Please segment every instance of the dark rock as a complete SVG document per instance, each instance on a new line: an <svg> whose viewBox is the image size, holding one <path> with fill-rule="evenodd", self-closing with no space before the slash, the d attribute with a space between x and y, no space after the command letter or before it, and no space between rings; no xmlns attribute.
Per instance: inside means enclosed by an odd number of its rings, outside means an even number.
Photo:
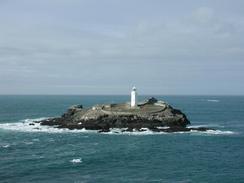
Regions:
<svg viewBox="0 0 244 183"><path fill-rule="evenodd" d="M110 129L102 129L98 131L99 133L110 132Z"/></svg>
<svg viewBox="0 0 244 183"><path fill-rule="evenodd" d="M138 106L142 106L148 104L153 104L158 102L158 100L156 98L152 97L148 99L143 102L138 104Z"/></svg>

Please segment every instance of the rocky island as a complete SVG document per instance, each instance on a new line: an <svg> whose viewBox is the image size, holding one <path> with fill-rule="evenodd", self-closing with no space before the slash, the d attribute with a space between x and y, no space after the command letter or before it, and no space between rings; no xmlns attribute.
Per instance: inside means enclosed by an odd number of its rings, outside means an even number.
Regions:
<svg viewBox="0 0 244 183"><path fill-rule="evenodd" d="M206 131L210 129L202 127L196 128L189 128L187 127L190 123L185 114L179 110L175 109L164 101L159 101L154 98L150 98L143 102L136 104L136 98L131 97L131 103L111 104L104 104L96 105L90 108L83 108L82 105L76 105L71 107L60 117L52 118L40 121L38 122L42 125L54 126L57 128L78 129L95 130L99 132L108 132L112 129L116 128L121 129L122 132L127 131L131 132L136 131L140 132L141 131L150 130L156 132L183 132L195 130L198 131Z"/></svg>

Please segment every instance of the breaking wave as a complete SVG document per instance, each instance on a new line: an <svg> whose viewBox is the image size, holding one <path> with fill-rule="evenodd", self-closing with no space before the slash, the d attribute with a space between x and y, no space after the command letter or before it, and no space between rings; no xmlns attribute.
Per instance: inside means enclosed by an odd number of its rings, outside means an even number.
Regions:
<svg viewBox="0 0 244 183"><path fill-rule="evenodd" d="M22 120L18 122L8 123L0 123L0 129L15 131L24 132L35 132L56 133L96 133L99 132L95 130L77 129L73 130L65 129L55 128L55 126L44 126L37 122L48 118L37 118L35 119L28 119ZM102 134L123 135L148 135L169 134L197 134L218 135L231 135L236 134L236 132L223 130L213 130L201 131L193 130L186 132L175 132L171 133L163 132L154 132L146 128L142 128L140 132L135 130L132 132L125 131L125 129L119 129L113 128L115 129L110 129L110 131L101 133ZM188 127L206 127L206 125L192 125Z"/></svg>
<svg viewBox="0 0 244 183"><path fill-rule="evenodd" d="M199 132L201 131L191 130L190 134L191 133L197 133L202 134L217 135L229 135L238 134L236 132L225 130L210 130Z"/></svg>
<svg viewBox="0 0 244 183"><path fill-rule="evenodd" d="M148 129L147 129L144 131L140 131L126 132L128 131L123 132L119 129L113 129L109 131L111 132L106 132L103 134L115 134L119 135L123 134L128 135L158 135L163 134L167 135L174 134L185 134L202 135L232 135L237 134L236 132L224 130L213 130L201 131L193 130L186 132L174 132L170 133L164 132L154 132Z"/></svg>
<svg viewBox="0 0 244 183"><path fill-rule="evenodd" d="M186 127L191 128L197 128L201 127L216 128L224 128L225 126L220 124L210 123L206 124L202 124L196 125L189 125Z"/></svg>
<svg viewBox="0 0 244 183"><path fill-rule="evenodd" d="M29 119L22 120L18 122L6 123L0 123L0 129L15 131L26 132L38 132L55 133L63 133L67 132L68 133L73 132L71 133L88 132L92 132L94 131L82 129L78 130L73 130L56 128L51 126L44 126L39 124L41 123L35 123L42 120L47 119L45 116L45 118L41 118Z"/></svg>
<svg viewBox="0 0 244 183"><path fill-rule="evenodd" d="M5 148L9 148L10 146L10 144L4 144L6 145L1 145L0 147Z"/></svg>

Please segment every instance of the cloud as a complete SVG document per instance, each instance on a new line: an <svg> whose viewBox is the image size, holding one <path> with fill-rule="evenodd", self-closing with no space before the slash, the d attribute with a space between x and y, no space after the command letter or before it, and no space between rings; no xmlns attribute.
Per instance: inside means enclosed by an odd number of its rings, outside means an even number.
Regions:
<svg viewBox="0 0 244 183"><path fill-rule="evenodd" d="M6 27L1 30L2 34L0 52L2 56L18 56L19 58L32 57L40 59L55 58L59 59L61 58L66 59L69 57L80 59L134 59L138 60L145 59L183 60L196 59L217 59L222 60L226 59L225 53L229 52L228 57L236 59L242 58L242 53L243 41L240 37L243 32L243 22L227 21L218 17L213 9L206 7L201 7L194 10L186 16L175 20L159 21L146 21L148 20L139 21L135 24L124 25L119 28L98 23L82 24L66 24L62 25L56 24L51 25L47 24L27 28L19 26L19 24ZM12 35L5 36L10 33Z"/></svg>
<svg viewBox="0 0 244 183"><path fill-rule="evenodd" d="M201 8L197 8L194 12L193 10L193 17L196 21L197 22L198 22L202 24L206 24L204 23L209 24L214 18L214 10L208 7L199 7Z"/></svg>
<svg viewBox="0 0 244 183"><path fill-rule="evenodd" d="M206 89L210 81L213 88L218 87L211 92L225 91L225 84L220 77L225 79L229 69L237 72L228 81L237 80L235 87L242 81L236 78L243 76L238 68L243 67L244 49L244 41L243 37L244 29L243 15L241 13L237 15L232 11L221 12L218 6L214 6L209 2L203 6L195 5L191 0L183 9L157 0L155 4L141 1L141 6L136 9L128 8L138 6L137 3L133 3L118 1L121 5L121 10L117 3L112 3L110 7L102 3L82 1L71 1L52 2L42 1L35 5L29 1L20 2L14 1L3 4L5 8L0 8L0 20L1 24L0 31L0 88L7 88L1 93L16 92L21 84L28 88L21 93L28 91L46 93L75 93L78 86L90 86L82 88L84 93L94 92L92 88L100 89L102 93L110 92L109 88L114 88L113 92L120 93L121 89L135 84L142 88L147 93L159 93L163 91L167 93L212 93ZM166 8L170 8L175 13L171 13ZM40 89L32 90L32 86ZM192 85L200 87L188 87ZM234 92L227 89L226 92ZM24 11L29 8L33 10ZM188 84L187 88L184 83Z"/></svg>

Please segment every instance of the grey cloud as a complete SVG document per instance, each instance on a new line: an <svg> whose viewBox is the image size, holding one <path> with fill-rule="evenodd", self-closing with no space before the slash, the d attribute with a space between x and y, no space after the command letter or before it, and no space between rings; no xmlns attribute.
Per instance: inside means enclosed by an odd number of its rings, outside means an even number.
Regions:
<svg viewBox="0 0 244 183"><path fill-rule="evenodd" d="M18 93L20 85L27 87L19 93L79 93L81 89L83 93L123 93L132 85L136 85L146 93L192 94L192 93L205 94L227 93L234 94L243 92L242 82L239 78L244 77L240 68L243 68L244 48L244 41L242 37L244 30L243 13L220 9L220 1L208 1L198 4L194 1L187 1L182 10L176 2L158 1L149 3L145 1L136 1L131 3L127 1L69 1L40 1L36 4L30 1L24 1L10 1L3 4L4 9L0 7L0 81L1 93ZM229 1L225 1L231 6L238 8L238 1L235 5ZM226 80L230 86L226 87Z"/></svg>

